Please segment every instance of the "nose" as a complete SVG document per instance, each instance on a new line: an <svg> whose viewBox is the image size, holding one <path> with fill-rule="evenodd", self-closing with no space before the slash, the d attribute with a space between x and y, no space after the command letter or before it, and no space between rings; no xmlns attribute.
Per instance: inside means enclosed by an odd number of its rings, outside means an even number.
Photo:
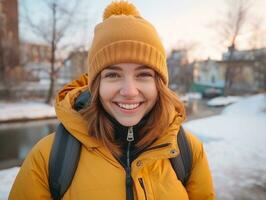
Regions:
<svg viewBox="0 0 266 200"><path fill-rule="evenodd" d="M139 91L135 82L133 81L135 80L125 80L122 85L121 87L120 94L125 97L134 97L138 95L139 93Z"/></svg>

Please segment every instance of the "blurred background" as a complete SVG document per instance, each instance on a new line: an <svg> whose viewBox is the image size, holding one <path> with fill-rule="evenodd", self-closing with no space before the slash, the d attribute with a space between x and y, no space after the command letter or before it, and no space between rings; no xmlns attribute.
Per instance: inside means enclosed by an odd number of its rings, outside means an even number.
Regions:
<svg viewBox="0 0 266 200"><path fill-rule="evenodd" d="M187 120L184 126L190 130L202 140L206 149L218 199L226 200L247 199L265 199L266 193L266 86L266 0L260 0L143 0L130 0L138 8L142 16L155 26L163 42L168 56L167 60L170 82L169 87L177 93L186 106ZM7 199L10 188L22 162L29 151L38 140L55 130L57 123L53 103L57 91L65 84L78 77L87 70L86 60L93 35L93 30L96 24L102 21L102 15L104 8L112 1L108 0L93 1L89 0L0 0L0 200Z"/></svg>

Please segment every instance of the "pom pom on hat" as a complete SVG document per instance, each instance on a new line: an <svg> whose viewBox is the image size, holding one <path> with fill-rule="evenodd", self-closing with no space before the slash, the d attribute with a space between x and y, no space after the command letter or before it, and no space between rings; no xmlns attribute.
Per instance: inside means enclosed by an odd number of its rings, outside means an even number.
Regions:
<svg viewBox="0 0 266 200"><path fill-rule="evenodd" d="M118 2L112 2L105 10L103 16L103 20L105 20L111 16L114 15L131 15L135 17L140 17L140 15L138 11L134 5L126 1L120 1Z"/></svg>

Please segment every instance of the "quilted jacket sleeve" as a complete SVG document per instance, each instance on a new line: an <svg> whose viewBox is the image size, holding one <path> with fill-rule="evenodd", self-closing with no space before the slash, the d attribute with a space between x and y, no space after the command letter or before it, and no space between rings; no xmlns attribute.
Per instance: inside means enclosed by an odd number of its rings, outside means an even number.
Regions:
<svg viewBox="0 0 266 200"><path fill-rule="evenodd" d="M53 135L49 135L38 142L31 151L28 155L23 164L16 178L9 195L9 200L32 200L36 199L41 200L52 200L49 190L48 177L48 166L49 154L51 147L52 139Z"/></svg>
<svg viewBox="0 0 266 200"><path fill-rule="evenodd" d="M213 185L212 178L205 151L204 150L202 143L194 136L192 134L188 133L188 137L191 147L193 154L193 158L192 169L191 174L186 187L188 194L190 200L214 200L215 198L215 193Z"/></svg>

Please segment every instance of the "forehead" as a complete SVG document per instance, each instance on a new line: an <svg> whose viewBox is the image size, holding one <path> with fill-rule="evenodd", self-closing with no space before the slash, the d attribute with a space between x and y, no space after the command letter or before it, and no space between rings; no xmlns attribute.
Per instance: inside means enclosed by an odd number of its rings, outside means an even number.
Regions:
<svg viewBox="0 0 266 200"><path fill-rule="evenodd" d="M117 70L121 71L134 70L132 71L137 70L152 70L151 68L145 65L132 63L123 63L119 64L115 64L108 67L103 70Z"/></svg>

